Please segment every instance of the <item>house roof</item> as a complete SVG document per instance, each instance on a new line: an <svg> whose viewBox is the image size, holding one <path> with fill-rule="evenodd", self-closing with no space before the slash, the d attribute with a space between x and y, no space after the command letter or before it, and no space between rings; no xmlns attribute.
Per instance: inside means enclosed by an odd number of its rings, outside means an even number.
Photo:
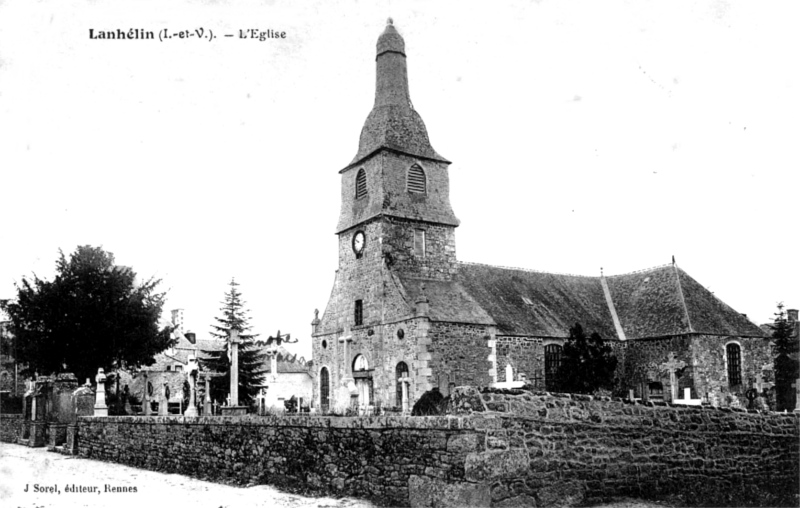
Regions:
<svg viewBox="0 0 800 508"><path fill-rule="evenodd" d="M460 263L457 280L466 291L488 314L496 323L500 334L548 337L567 337L571 326L578 322L589 332L597 332L605 338L618 338L612 311L616 313L625 338L632 339L688 334L732 335L761 337L765 335L759 327L721 301L677 266L669 265L623 275L594 277L548 273L478 264ZM603 288L604 282L608 290L608 299ZM431 301L431 315L436 311Z"/></svg>
<svg viewBox="0 0 800 508"><path fill-rule="evenodd" d="M305 358L290 354L284 350L284 353L279 353L277 360L277 370L279 374L288 373L302 373L310 375L309 371L311 367L311 362L306 362ZM271 374L271 361L268 357L264 362L264 366L267 374Z"/></svg>

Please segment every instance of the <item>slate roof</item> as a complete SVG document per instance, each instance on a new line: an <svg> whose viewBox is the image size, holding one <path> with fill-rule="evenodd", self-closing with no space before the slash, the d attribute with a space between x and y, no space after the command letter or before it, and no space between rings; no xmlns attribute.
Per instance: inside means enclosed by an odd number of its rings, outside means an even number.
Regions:
<svg viewBox="0 0 800 508"><path fill-rule="evenodd" d="M461 263L459 267L458 280L496 322L499 334L550 337L563 337L569 335L569 328L579 321L586 330L596 331L604 337L617 337L599 278L538 272L477 264ZM524 296L531 304L525 303Z"/></svg>
<svg viewBox="0 0 800 508"><path fill-rule="evenodd" d="M448 283L467 291L466 299L476 302L496 324L499 334L544 337L567 337L571 326L578 322L589 332L597 331L605 338L618 338L609 305L604 292L603 278L549 273L460 262L456 283ZM626 339L635 339L690 334L729 335L759 337L766 335L759 327L721 301L677 266L669 265L632 273L604 278ZM429 296L431 318L446 321L448 316L459 313L449 307L455 306L453 295L444 294L444 311L437 311L435 301ZM432 284L434 294L453 292L442 283L433 284L426 280L426 288ZM479 313L473 307L469 307L468 314Z"/></svg>
<svg viewBox="0 0 800 508"><path fill-rule="evenodd" d="M420 116L413 108L409 95L404 40L390 21L377 43L375 103L363 126L359 142L358 152L346 169L354 165L380 149L389 149L433 160L450 163L433 149L430 143L425 125Z"/></svg>
<svg viewBox="0 0 800 508"><path fill-rule="evenodd" d="M429 317L434 321L462 323L471 323L493 325L494 321L487 311L470 295L460 283L452 281L423 280L409 277L398 276L405 297L410 306L415 307L417 301L423 293L429 304ZM422 288L424 284L424 292Z"/></svg>
<svg viewBox="0 0 800 508"><path fill-rule="evenodd" d="M630 339L691 333L691 329L681 296L675 271L672 266L669 266L606 278L610 293L618 316L626 337Z"/></svg>
<svg viewBox="0 0 800 508"><path fill-rule="evenodd" d="M306 362L304 358L293 355L284 350L284 352L278 354L277 363L277 368L278 374L287 373L301 373L310 375L311 362ZM267 374L271 373L271 362L268 357L264 362L264 367Z"/></svg>

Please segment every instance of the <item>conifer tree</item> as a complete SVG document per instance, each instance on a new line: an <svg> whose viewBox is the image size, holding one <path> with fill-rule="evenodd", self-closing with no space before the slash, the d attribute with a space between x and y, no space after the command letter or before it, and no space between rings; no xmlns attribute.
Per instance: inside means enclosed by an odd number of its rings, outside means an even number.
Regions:
<svg viewBox="0 0 800 508"><path fill-rule="evenodd" d="M232 279L221 308L222 316L216 318L216 324L212 324L211 335L225 345L221 350L204 350L199 361L203 369L220 375L211 379L211 396L214 401L225 401L230 391L230 367L231 363L229 338L231 330L235 329L239 331L238 360L239 405L247 405L253 402L260 388L265 372L265 355L256 343L257 334L249 333L251 329L248 312L237 288L239 284Z"/></svg>
<svg viewBox="0 0 800 508"><path fill-rule="evenodd" d="M108 373L121 369L135 370L142 366L152 365L154 356L170 346L172 342L169 328L158 329L165 294L157 290L160 281L152 278L139 282L133 269L116 265L113 254L89 245L79 247L68 257L61 251L56 263L56 275L52 281L41 279L34 274L31 278L23 278L16 288L16 299L4 306L11 320L11 332L16 338L16 360L27 368L23 373L28 375L73 372L79 380L93 379L101 366Z"/></svg>
<svg viewBox="0 0 800 508"><path fill-rule="evenodd" d="M796 356L798 349L798 337L793 336L793 325L787 320L783 303L779 303L772 328L772 348L774 363L777 411L787 410L792 411L795 407L795 396L792 385L798 379L798 363Z"/></svg>
<svg viewBox="0 0 800 508"><path fill-rule="evenodd" d="M590 337L586 336L580 324L576 323L570 330L570 337L564 345L562 351L561 362L557 374L557 384L560 391L568 393L579 393L590 394L600 389L612 390L617 360L610 346L606 344L597 332L592 333Z"/></svg>

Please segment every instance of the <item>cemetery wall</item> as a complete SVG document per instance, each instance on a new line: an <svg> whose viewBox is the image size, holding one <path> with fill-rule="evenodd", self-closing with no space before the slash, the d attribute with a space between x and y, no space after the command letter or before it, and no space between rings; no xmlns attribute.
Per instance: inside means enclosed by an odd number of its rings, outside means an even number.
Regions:
<svg viewBox="0 0 800 508"><path fill-rule="evenodd" d="M16 443L17 439L20 434L23 422L23 414L0 414L0 442Z"/></svg>
<svg viewBox="0 0 800 508"><path fill-rule="evenodd" d="M333 495L350 495L393 506L503 506L596 503L624 496L667 501L678 505L797 506L800 474L800 418L792 414L767 414L727 409L631 404L582 396L555 396L519 391L483 391L459 386L452 396L451 415L439 417L387 417L365 418L323 417L116 417L79 419L77 451L81 457L112 461L143 468L238 484L265 483Z"/></svg>

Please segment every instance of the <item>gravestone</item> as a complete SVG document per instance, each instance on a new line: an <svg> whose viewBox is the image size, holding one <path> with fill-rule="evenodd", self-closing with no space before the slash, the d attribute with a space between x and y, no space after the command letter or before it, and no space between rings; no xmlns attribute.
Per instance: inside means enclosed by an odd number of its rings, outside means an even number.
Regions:
<svg viewBox="0 0 800 508"><path fill-rule="evenodd" d="M170 394L170 390L167 382L165 381L163 384L158 404L158 416L166 416L169 414L168 409L168 405Z"/></svg>
<svg viewBox="0 0 800 508"><path fill-rule="evenodd" d="M95 397L95 393L88 378L85 384L75 390L72 394L73 404L76 418L83 416L93 416Z"/></svg>
<svg viewBox="0 0 800 508"><path fill-rule="evenodd" d="M45 417L47 424L48 446L51 450L66 443L67 425L75 423L76 417L73 395L78 386L77 378L71 373L58 374L52 381L48 392L47 413Z"/></svg>
<svg viewBox="0 0 800 508"><path fill-rule="evenodd" d="M31 418L29 428L29 438L27 444L32 447L43 447L47 441L47 424L46 417L47 413L48 397L51 389L51 385L53 378L46 376L38 376L36 380L32 396L32 405Z"/></svg>
<svg viewBox="0 0 800 508"><path fill-rule="evenodd" d="M94 416L99 417L108 417L108 408L106 404L105 387L106 376L103 368L99 368L98 373L95 378L96 384L96 394L94 409Z"/></svg>

